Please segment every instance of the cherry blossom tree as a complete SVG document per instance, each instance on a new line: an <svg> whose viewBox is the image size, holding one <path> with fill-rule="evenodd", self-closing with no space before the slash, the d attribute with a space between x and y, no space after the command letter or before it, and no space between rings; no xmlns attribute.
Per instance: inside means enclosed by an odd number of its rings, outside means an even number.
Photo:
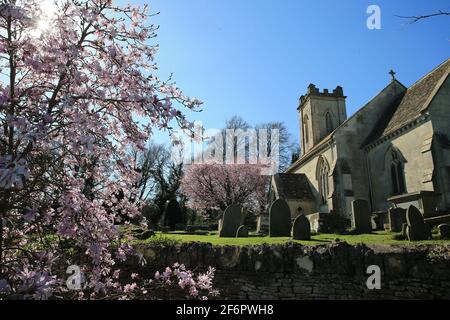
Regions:
<svg viewBox="0 0 450 320"><path fill-rule="evenodd" d="M267 193L269 177L261 174L263 168L259 165L247 164L194 164L187 167L182 182L182 191L187 197L189 207L204 214L210 214L214 212L225 210L228 205L235 204L241 205L251 210L257 212L264 210L267 203Z"/></svg>
<svg viewBox="0 0 450 320"><path fill-rule="evenodd" d="M135 164L127 149L144 150L145 143L155 129L164 129L171 132L173 124L189 132L194 126L186 119L185 111L197 110L202 102L185 96L171 80L163 81L156 76L155 54L158 48L154 41L157 26L148 23L152 16L148 6L119 6L108 0L67 0L55 1L50 14L40 0L2 0L0 4L0 278L0 295L16 294L33 298L47 298L62 287L63 279L59 276L69 264L78 263L86 277L86 289L77 297L92 298L108 296L111 292L125 296L137 287L132 285L122 286L118 281L118 271L114 266L132 253L132 248L119 241L118 228L114 225L118 211L131 217L139 213L139 202L134 202L139 173L134 170ZM137 117L149 120L137 122Z"/></svg>

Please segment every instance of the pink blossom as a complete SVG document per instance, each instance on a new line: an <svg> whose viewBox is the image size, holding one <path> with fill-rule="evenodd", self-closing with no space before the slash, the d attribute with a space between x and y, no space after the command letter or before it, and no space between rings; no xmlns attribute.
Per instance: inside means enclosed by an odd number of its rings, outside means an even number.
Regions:
<svg viewBox="0 0 450 320"><path fill-rule="evenodd" d="M267 203L267 190L269 181L268 177L261 174L263 168L259 165L245 164L213 164L197 164L191 165L186 169L182 184L182 190L189 200L188 204L191 208L204 213L214 210L218 211L223 210L228 206L232 204L239 204L257 212L264 210Z"/></svg>
<svg viewBox="0 0 450 320"><path fill-rule="evenodd" d="M6 1L0 5L0 34L12 36L7 42L0 39L0 68L4 76L0 80L0 189L1 216L7 221L2 228L2 275L6 282L0 282L2 292L8 288L27 297L39 299L47 298L56 292L80 299L114 296L122 293L116 279L117 263L126 260L133 252L129 247L120 245L120 236L116 224L138 216L140 204L135 199L138 174L126 150L143 148L154 128L162 128L171 133L176 123L188 128L189 122L183 114L200 106L201 102L186 95L170 81L166 83L158 77L153 59L158 49L154 41L155 26L149 20L152 15L145 7L123 6L109 0L79 1L66 1L55 9L47 28L36 35L36 16L44 16L40 0ZM53 275L56 257L66 264L72 251L86 278L82 293L67 293L62 279ZM131 295L136 292L135 285L131 283L124 291ZM138 262L143 265L147 262L142 254ZM136 114L148 121L136 122ZM53 255L39 253L36 248L45 248L45 252ZM48 241L48 237L54 237L55 241ZM163 273L169 278L174 274Z"/></svg>
<svg viewBox="0 0 450 320"><path fill-rule="evenodd" d="M198 295L198 291L196 287L192 286L191 286L189 290L189 294L194 297L197 297Z"/></svg>
<svg viewBox="0 0 450 320"><path fill-rule="evenodd" d="M133 291L137 288L137 284L135 283L131 284L129 284L125 285L123 290L125 293L129 293Z"/></svg>
<svg viewBox="0 0 450 320"><path fill-rule="evenodd" d="M156 283L161 283L160 279L165 286L171 286L176 284L179 288L183 290L192 298L205 300L209 297L214 297L219 295L219 291L213 288L213 281L215 269L209 266L207 273L195 275L192 271L188 270L183 264L175 263L172 268L166 268L166 270L163 274L163 276L157 271L154 278Z"/></svg>

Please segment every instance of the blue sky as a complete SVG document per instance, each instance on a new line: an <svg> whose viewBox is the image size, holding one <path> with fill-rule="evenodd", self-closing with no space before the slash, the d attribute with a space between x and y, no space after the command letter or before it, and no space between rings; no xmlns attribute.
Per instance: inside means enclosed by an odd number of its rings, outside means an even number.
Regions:
<svg viewBox="0 0 450 320"><path fill-rule="evenodd" d="M410 85L450 56L450 17L438 17L412 24L394 15L415 15L450 9L450 3L446 1L376 0L372 1L354 0L337 1L329 0L143 0L139 3L148 3L154 12L161 12L152 22L160 25L157 41L161 47L157 59L159 66L159 75L163 78L173 72L178 85L189 95L194 96L205 102L203 113L191 115L192 120L201 120L206 128L221 128L226 119L236 114L255 124L270 121L284 121L288 126L294 138L299 139L297 106L299 97L304 93L308 84L313 83L322 89L343 86L347 99L347 112L349 116L361 107L390 82L388 73L391 68L397 72L397 77L404 85ZM366 10L371 3L381 7L382 30L369 30L366 26L367 15ZM155 139L164 139L164 135L156 134Z"/></svg>

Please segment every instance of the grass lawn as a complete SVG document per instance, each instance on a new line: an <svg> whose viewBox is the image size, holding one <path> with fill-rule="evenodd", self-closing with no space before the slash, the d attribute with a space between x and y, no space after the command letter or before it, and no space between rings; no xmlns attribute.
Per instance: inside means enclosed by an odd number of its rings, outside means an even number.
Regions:
<svg viewBox="0 0 450 320"><path fill-rule="evenodd" d="M218 234L204 235L192 235L176 233L159 234L159 232L156 236L148 239L139 241L141 243L151 243L155 241L167 242L201 242L210 243L214 245L235 245L242 246L249 245L272 244L282 244L293 240L287 237L279 238L262 237L236 238L220 238ZM409 245L436 244L450 244L450 240L434 240L415 242L393 240L394 233L386 232L380 231L382 232L375 232L371 234L357 235L320 234L313 235L311 241L294 241L307 245L318 245L331 243L334 239L338 238L351 244L363 243L368 244L386 244Z"/></svg>

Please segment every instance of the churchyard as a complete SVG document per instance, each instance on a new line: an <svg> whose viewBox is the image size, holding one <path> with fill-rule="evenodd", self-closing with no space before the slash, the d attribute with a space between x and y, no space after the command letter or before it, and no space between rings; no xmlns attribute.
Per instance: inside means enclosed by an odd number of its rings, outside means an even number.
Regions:
<svg viewBox="0 0 450 320"><path fill-rule="evenodd" d="M290 242L294 242L306 245L318 245L331 244L337 240L344 241L350 244L354 244L363 243L369 245L379 244L386 245L403 245L412 246L432 244L450 244L450 240L440 240L437 234L433 234L433 240L429 240L417 242L410 242L401 240L397 240L398 234L385 231L376 231L370 234L360 235L324 234L316 234L311 236L311 240L293 240L289 237L277 237L259 236L250 234L248 238L220 238L217 232L212 232L207 235L194 235L182 232L156 233L155 237L151 237L144 240L133 240L139 243L156 243L160 242L185 243L197 242L206 243L210 243L213 245L224 245L243 246L269 244L282 244Z"/></svg>
<svg viewBox="0 0 450 320"><path fill-rule="evenodd" d="M435 55L416 52L417 44L439 34L440 27L419 33L426 36L400 35L391 20L383 32L388 37L371 37L365 31L381 29L379 6L350 6L282 1L270 5L247 1L208 1L208 6L197 1L162 1L64 0L2 0L0 6L0 180L0 300L37 300L286 299L345 299L450 298L450 77L450 60L447 55L447 36L438 35L444 46L420 45ZM366 285L368 271L375 266L383 277L383 290ZM327 25L332 15L345 22L345 26ZM402 6L389 14L390 1L383 16L401 14ZM366 13L376 10L365 25ZM332 82L334 90L321 87ZM159 50L164 57L160 62L156 57ZM431 71L417 81L426 69Z"/></svg>
<svg viewBox="0 0 450 320"><path fill-rule="evenodd" d="M218 215L218 221L209 225L182 225L181 221L170 217L180 217L179 208L174 201L166 207L162 221L171 221L171 226L167 224L154 230L135 225L122 226L122 241L131 244L147 264L140 269L130 264L123 266L131 272L154 271L178 261L193 269L213 266L216 273L214 281L225 299L287 299L291 300L322 299L446 299L448 295L448 274L450 242L448 235L447 214L426 219L417 207L411 205L408 209L394 208L385 213L370 213L367 202L357 199L352 202L351 223L336 223L339 217L336 213L306 215L300 214L293 216L287 201L277 198L268 207L264 224L260 214L255 230L254 217L245 208L238 205L231 205ZM367 277L373 273L383 284L374 286Z"/></svg>
<svg viewBox="0 0 450 320"><path fill-rule="evenodd" d="M179 205L173 200L166 208L164 221L170 221L170 226L164 227L158 231L146 230L136 226L127 226L122 228L123 237L133 243L164 244L174 244L195 242L208 243L215 245L231 245L240 246L270 244L281 244L292 242L308 245L323 245L343 241L350 244L383 245L401 245L414 246L430 244L450 244L448 229L449 224L433 222L436 218L430 220L424 219L420 211L415 206L410 206L407 210L399 208L390 209L385 215L387 220L380 229L369 211L367 202L358 199L352 202L352 227L336 229L332 232L324 232L319 230L312 230L310 220L306 215L300 215L292 219L288 204L281 198L272 203L269 209L269 222L268 229L252 230L244 224L246 210L237 205L231 205L224 212L220 219L216 230L211 226L185 226L169 217L181 217ZM446 216L442 216L443 220L446 221ZM330 231L330 225L325 229ZM325 227L321 225L321 230ZM378 221L378 225L382 222Z"/></svg>

